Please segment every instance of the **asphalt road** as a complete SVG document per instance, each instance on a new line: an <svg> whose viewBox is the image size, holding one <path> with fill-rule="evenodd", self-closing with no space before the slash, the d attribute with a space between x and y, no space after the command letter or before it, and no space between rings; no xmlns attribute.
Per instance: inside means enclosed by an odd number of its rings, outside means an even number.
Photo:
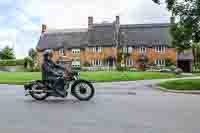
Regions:
<svg viewBox="0 0 200 133"><path fill-rule="evenodd" d="M152 85L158 82L158 80L146 80L146 81L103 83L96 83L93 85L97 88L96 96L90 102L80 102L72 97L65 99L60 99L50 98L45 101L36 101L29 97L24 97L23 86L4 85L0 85L0 132L5 133L56 133L60 132L71 133L142 133L199 133L200 125L200 95L194 95L178 94L166 93L153 89Z"/></svg>

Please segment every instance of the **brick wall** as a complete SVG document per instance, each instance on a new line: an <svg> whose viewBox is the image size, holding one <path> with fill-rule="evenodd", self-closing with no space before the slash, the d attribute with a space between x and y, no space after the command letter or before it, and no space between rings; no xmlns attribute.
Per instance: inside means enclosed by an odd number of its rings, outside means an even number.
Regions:
<svg viewBox="0 0 200 133"><path fill-rule="evenodd" d="M148 63L154 63L156 59L164 59L168 58L171 59L176 65L176 49L174 48L166 48L165 52L156 52L154 48L146 48L146 52L143 54L147 55L148 59L149 59ZM131 54L130 58L134 60L134 63L137 67L137 62L141 54L138 49L134 49Z"/></svg>
<svg viewBox="0 0 200 133"><path fill-rule="evenodd" d="M80 52L82 53L81 56L82 54L81 59L81 63L88 62L90 63L94 60L98 60L96 59L103 60L108 57L111 56L116 57L116 48L112 47L104 47L100 53L96 52L93 51L93 48L85 48L85 50Z"/></svg>
<svg viewBox="0 0 200 133"><path fill-rule="evenodd" d="M60 58L61 57L66 60L71 60L77 58L79 58L82 65L86 62L90 63L94 60L98 60L96 59L103 60L110 56L112 56L116 58L117 53L117 49L114 47L106 47L102 48L102 52L98 53L99 52L93 52L93 48L89 47L82 49L80 49L80 54L73 54L71 49L65 49L65 53L63 57L59 52L59 50L54 50L53 55L53 61L57 62ZM166 48L165 52L156 52L154 48L146 48L146 54L149 60L149 63L154 63L156 59L164 59L168 58L172 60L175 64L176 62L176 49L174 48ZM138 66L137 62L141 54L138 50L134 48L130 55L129 59L132 59L134 62L134 66ZM39 64L41 64L43 59L42 56L42 51L38 51L38 57L37 59Z"/></svg>

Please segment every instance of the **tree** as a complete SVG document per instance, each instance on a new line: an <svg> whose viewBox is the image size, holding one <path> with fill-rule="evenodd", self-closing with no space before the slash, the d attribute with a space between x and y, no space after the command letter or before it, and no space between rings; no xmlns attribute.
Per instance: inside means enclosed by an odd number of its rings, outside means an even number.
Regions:
<svg viewBox="0 0 200 133"><path fill-rule="evenodd" d="M14 50L8 46L6 46L6 47L2 49L0 56L0 58L4 60L9 59L15 59Z"/></svg>
<svg viewBox="0 0 200 133"><path fill-rule="evenodd" d="M117 41L117 60L116 58L117 64L117 69L122 69L121 66L122 68L121 64L125 64L125 58L127 58L126 53L127 55L128 51L124 51L124 47L126 49L125 43L126 45L125 39L126 41L126 36L124 32L120 33L122 34L119 34L116 41Z"/></svg>
<svg viewBox="0 0 200 133"><path fill-rule="evenodd" d="M193 59L195 71L197 70L198 72L200 68L200 43L193 43L192 46Z"/></svg>
<svg viewBox="0 0 200 133"><path fill-rule="evenodd" d="M37 53L35 49L31 48L28 53L29 57L30 56L34 61L37 55Z"/></svg>
<svg viewBox="0 0 200 133"><path fill-rule="evenodd" d="M200 0L165 0L165 1L167 5L167 9L172 12L172 16L176 17L179 21L175 24L172 24L171 29L172 39L173 37L172 44L180 51L182 51L186 49L191 48L192 45L190 44L200 42ZM161 2L161 0L151 0L158 4L162 3Z"/></svg>
<svg viewBox="0 0 200 133"><path fill-rule="evenodd" d="M24 60L24 68L31 69L33 69L34 65L33 59L29 56L27 57L25 57Z"/></svg>

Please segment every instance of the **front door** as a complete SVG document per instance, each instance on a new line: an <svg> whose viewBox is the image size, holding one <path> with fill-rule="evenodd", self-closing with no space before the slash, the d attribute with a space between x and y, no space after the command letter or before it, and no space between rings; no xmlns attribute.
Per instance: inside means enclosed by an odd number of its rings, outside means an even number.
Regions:
<svg viewBox="0 0 200 133"><path fill-rule="evenodd" d="M178 61L178 68L180 68L185 72L191 72L191 61L190 61L184 60L186 61Z"/></svg>

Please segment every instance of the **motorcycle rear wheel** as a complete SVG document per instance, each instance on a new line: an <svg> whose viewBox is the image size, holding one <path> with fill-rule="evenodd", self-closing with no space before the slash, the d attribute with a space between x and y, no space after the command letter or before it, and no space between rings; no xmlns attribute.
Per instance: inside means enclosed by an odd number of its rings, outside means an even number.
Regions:
<svg viewBox="0 0 200 133"><path fill-rule="evenodd" d="M38 85L36 84L32 86L32 92L31 90L30 94L35 100L39 100L40 101L44 100L48 97L48 93L46 92L37 93L33 91L36 90L42 90L42 88L40 89Z"/></svg>

